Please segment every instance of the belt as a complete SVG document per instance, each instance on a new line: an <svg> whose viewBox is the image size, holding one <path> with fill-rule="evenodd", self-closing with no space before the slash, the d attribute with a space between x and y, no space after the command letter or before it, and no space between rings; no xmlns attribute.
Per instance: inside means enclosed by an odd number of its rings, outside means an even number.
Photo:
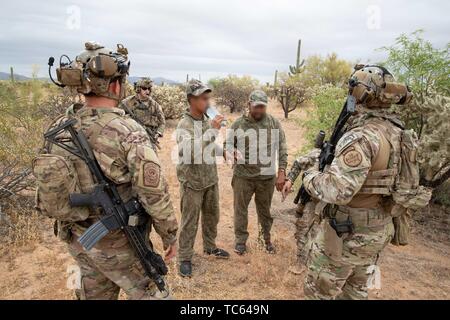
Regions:
<svg viewBox="0 0 450 320"><path fill-rule="evenodd" d="M382 208L351 208L347 206L338 206L335 214L335 218L337 222L341 222L348 221L349 217L355 227L379 227L384 226L392 221L392 216L388 213Z"/></svg>

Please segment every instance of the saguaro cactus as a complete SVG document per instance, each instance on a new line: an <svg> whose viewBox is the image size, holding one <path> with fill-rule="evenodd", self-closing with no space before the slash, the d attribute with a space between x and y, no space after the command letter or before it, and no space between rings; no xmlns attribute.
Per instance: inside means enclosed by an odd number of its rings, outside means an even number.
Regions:
<svg viewBox="0 0 450 320"><path fill-rule="evenodd" d="M303 67L305 62L304 58L303 60L300 59L301 47L301 39L298 40L297 54L296 61L296 65L294 66L289 65L290 72L290 76L296 75L302 72L303 72Z"/></svg>
<svg viewBox="0 0 450 320"><path fill-rule="evenodd" d="M12 65L10 68L10 78L13 83L15 81L14 77L14 73Z"/></svg>
<svg viewBox="0 0 450 320"><path fill-rule="evenodd" d="M278 70L275 70L274 79L274 87L278 86L277 85L278 79Z"/></svg>

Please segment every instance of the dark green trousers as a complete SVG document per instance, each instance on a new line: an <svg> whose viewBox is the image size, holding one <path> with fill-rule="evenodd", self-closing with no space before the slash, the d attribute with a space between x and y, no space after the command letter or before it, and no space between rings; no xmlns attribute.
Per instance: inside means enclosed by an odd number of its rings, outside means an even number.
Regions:
<svg viewBox="0 0 450 320"><path fill-rule="evenodd" d="M199 223L200 213L201 217L203 244L203 249L215 249L216 245L215 241L217 234L217 226L219 219L219 189L217 183L212 186L201 190L195 190L181 185L180 189L181 201L181 224L179 236L179 240L178 261L191 261L194 251L194 245Z"/></svg>
<svg viewBox="0 0 450 320"><path fill-rule="evenodd" d="M234 220L235 242L241 244L245 244L248 238L249 234L247 229L248 225L248 207L253 195L255 195L255 202L258 220L264 240L269 242L270 238L270 232L273 222L270 211L275 184L275 177L263 180L250 179L234 176L233 175L232 184L234 199Z"/></svg>

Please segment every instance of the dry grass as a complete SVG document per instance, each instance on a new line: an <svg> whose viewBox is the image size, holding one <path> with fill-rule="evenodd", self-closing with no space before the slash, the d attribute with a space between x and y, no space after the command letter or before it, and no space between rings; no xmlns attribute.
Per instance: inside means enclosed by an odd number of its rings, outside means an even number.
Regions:
<svg viewBox="0 0 450 320"><path fill-rule="evenodd" d="M0 208L0 234L2 245L9 247L13 246L18 247L24 246L33 243L37 243L41 238L41 229L39 228L42 219L38 215L33 208L33 200L26 197L24 198L21 197L17 198L10 199L10 200Z"/></svg>

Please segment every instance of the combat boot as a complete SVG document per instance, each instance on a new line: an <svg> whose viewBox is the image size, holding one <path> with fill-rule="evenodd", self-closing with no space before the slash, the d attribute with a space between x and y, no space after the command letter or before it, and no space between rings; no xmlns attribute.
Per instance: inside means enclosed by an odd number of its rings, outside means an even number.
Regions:
<svg viewBox="0 0 450 320"><path fill-rule="evenodd" d="M247 252L246 245L247 244L241 244L243 243L239 244L239 243L235 245L235 249L234 250L237 254L242 255L246 253Z"/></svg>
<svg viewBox="0 0 450 320"><path fill-rule="evenodd" d="M267 253L271 254L275 254L276 252L275 248L271 241L266 241L265 244L265 249Z"/></svg>
<svg viewBox="0 0 450 320"><path fill-rule="evenodd" d="M182 261L179 266L179 274L184 277L191 277L192 275L192 266L191 261Z"/></svg>
<svg viewBox="0 0 450 320"><path fill-rule="evenodd" d="M216 249L206 249L205 248L204 253L208 255L212 255L216 257L217 258L227 259L229 258L229 254L228 252L224 250L219 248L214 248Z"/></svg>

